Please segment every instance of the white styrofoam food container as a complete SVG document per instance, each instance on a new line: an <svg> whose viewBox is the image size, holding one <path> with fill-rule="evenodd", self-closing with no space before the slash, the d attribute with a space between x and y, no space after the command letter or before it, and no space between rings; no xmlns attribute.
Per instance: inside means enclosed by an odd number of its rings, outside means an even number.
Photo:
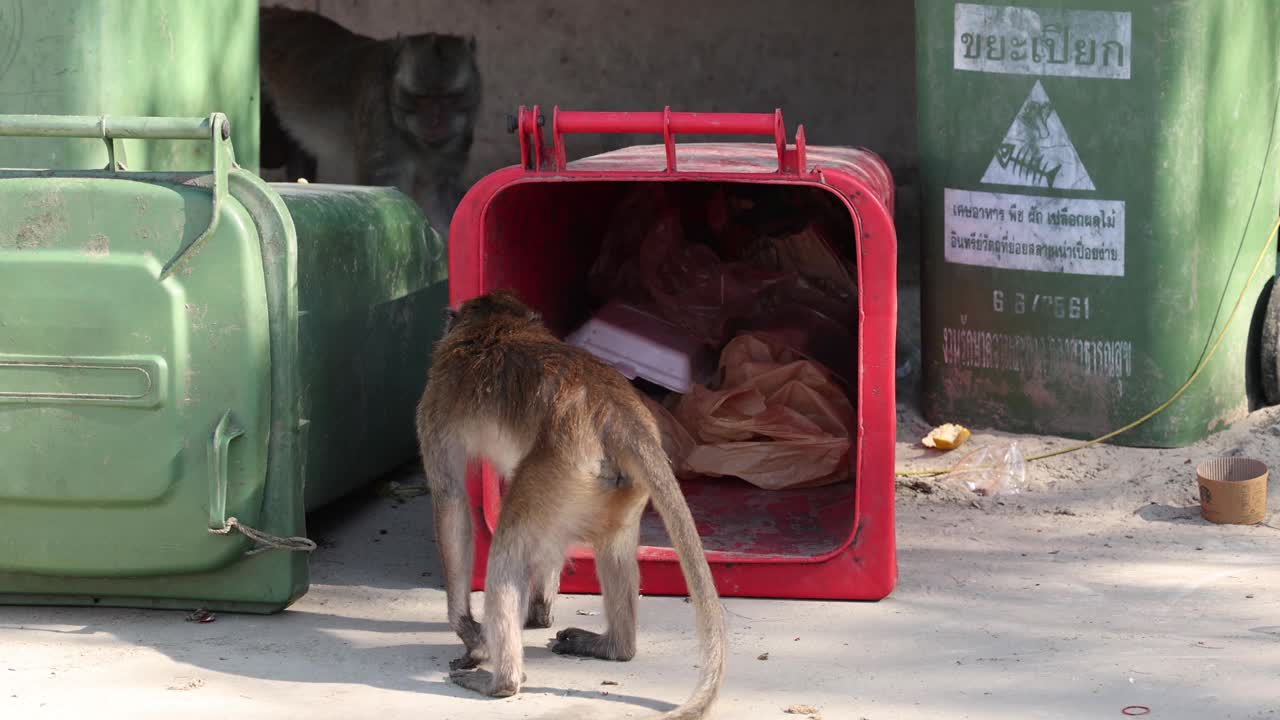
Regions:
<svg viewBox="0 0 1280 720"><path fill-rule="evenodd" d="M674 324L631 305L614 302L605 306L582 326L568 336L565 341L589 352L610 364L631 381L639 377L677 393L686 393L693 383L705 383L715 368L715 358L706 346Z"/></svg>

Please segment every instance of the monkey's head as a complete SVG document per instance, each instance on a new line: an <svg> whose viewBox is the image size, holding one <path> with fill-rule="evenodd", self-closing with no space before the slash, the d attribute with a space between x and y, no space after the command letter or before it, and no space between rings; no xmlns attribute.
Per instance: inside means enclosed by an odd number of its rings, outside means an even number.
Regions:
<svg viewBox="0 0 1280 720"><path fill-rule="evenodd" d="M444 333L447 335L457 330L462 330L497 321L512 321L536 324L541 324L541 316L522 302L514 293L508 290L499 290L464 301L456 308L446 308L446 316Z"/></svg>
<svg viewBox="0 0 1280 720"><path fill-rule="evenodd" d="M471 132L481 95L480 77L476 57L475 37L433 33L399 37L395 42L395 71L392 86L391 109L396 126L425 146L436 146L457 138L465 138Z"/></svg>

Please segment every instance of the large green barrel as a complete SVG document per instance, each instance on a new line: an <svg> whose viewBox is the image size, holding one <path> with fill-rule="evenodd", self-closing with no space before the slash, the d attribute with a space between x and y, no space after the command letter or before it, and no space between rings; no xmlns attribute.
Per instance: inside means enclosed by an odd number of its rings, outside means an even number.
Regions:
<svg viewBox="0 0 1280 720"><path fill-rule="evenodd" d="M129 118L106 121L107 136L202 140L215 170L168 173L0 170L0 575L0 602L196 607L263 612L280 610L307 590L307 554L281 548L245 555L258 545L237 531L219 535L233 517L245 526L283 538L306 535L305 513L412 458L417 450L412 416L447 301L447 249L413 202L395 189L270 185L235 166L220 114L204 119ZM102 130L98 118L0 116L0 135L86 135Z"/></svg>
<svg viewBox="0 0 1280 720"><path fill-rule="evenodd" d="M239 163L246 169L256 173L259 161L258 0L0 0L0 113L133 116L205 116L218 110L229 117ZM108 159L102 143L82 138L0 139L0 167L104 167ZM125 141L128 168L138 170L175 170L208 165L207 146L167 139L153 142Z"/></svg>
<svg viewBox="0 0 1280 720"><path fill-rule="evenodd" d="M308 510L328 502L347 491L353 483L387 471L416 455L415 410L425 384L432 346L442 329L448 294L446 245L413 202L394 188L273 183L293 219L298 240L300 373L305 385L307 427L303 458L306 463L305 499Z"/></svg>
<svg viewBox="0 0 1280 720"><path fill-rule="evenodd" d="M1280 185L1275 138L1280 67L1280 3L1269 0L1037 0L1032 6L917 0L919 142L924 199L923 337L925 360L924 410L929 419L1080 438L1098 435L1133 421L1171 396L1187 380L1219 332L1243 288L1244 304L1215 357L1193 387L1165 412L1115 441L1144 446L1183 446L1225 427L1247 413L1246 375L1250 316L1269 271L1243 286L1276 217Z"/></svg>

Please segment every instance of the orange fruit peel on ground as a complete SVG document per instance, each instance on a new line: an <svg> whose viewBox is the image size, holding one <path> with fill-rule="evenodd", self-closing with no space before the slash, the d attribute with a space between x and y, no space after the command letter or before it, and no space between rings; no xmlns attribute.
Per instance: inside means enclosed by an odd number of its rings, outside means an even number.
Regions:
<svg viewBox="0 0 1280 720"><path fill-rule="evenodd" d="M921 441L925 447L942 450L949 450L957 448L970 438L970 431L962 426L950 423L946 423L931 430Z"/></svg>

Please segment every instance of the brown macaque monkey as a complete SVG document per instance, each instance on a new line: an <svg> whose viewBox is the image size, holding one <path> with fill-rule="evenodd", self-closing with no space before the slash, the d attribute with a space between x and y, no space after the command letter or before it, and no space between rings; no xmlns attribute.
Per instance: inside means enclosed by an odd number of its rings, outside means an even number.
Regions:
<svg viewBox="0 0 1280 720"><path fill-rule="evenodd" d="M284 168L285 179L292 181L303 179L311 180L316 178L317 163L315 157L303 149L284 129L270 102L262 102L260 106L260 168L265 171L270 168Z"/></svg>
<svg viewBox="0 0 1280 720"><path fill-rule="evenodd" d="M495 698L517 694L524 679L521 627L550 627L552 606L569 545L579 541L592 546L608 625L603 635L574 627L559 631L551 649L559 654L625 661L635 655L639 588L638 550L640 517L650 499L661 516L676 550L694 608L702 660L697 687L685 704L661 716L669 720L703 718L719 693L725 665L726 637L724 618L700 537L661 442L658 426L637 390L619 372L587 352L560 341L543 324L540 317L510 292L500 291L469 300L450 312L443 335L436 345L428 380L416 417L420 448L433 500L436 536L444 568L449 624L465 644L465 655L451 663L451 681ZM473 619L470 606L473 541L465 475L470 459L486 459L508 484L490 549L485 585L483 627ZM471 669L488 660L493 672Z"/></svg>
<svg viewBox="0 0 1280 720"><path fill-rule="evenodd" d="M446 235L452 214L466 189L462 176L473 143L474 127L482 91L474 37L429 33L379 40L353 33L330 19L312 12L270 7L259 10L260 71L265 123L277 122L314 160L289 158L292 169L319 167L320 181L396 187L418 203L435 229Z"/></svg>

